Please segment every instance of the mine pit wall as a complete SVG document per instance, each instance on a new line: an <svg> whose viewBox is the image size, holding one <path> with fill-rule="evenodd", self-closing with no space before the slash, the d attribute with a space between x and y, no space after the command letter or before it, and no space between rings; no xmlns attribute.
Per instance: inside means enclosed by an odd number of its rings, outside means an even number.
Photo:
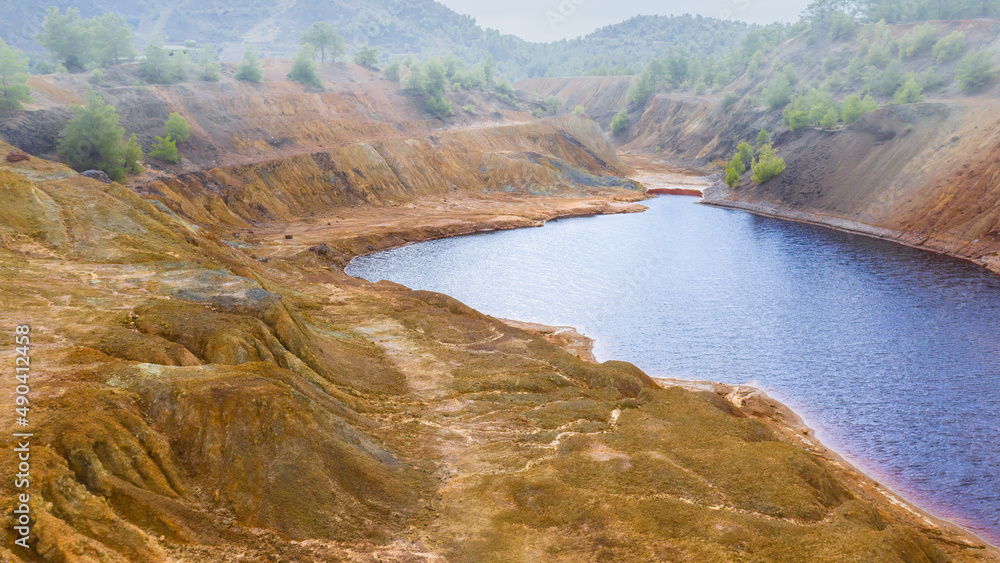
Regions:
<svg viewBox="0 0 1000 563"><path fill-rule="evenodd" d="M963 258L1000 273L1000 109L972 100L955 103L926 102L882 107L849 126L826 132L814 127L792 132L781 125L781 112L772 112L740 102L724 110L715 98L661 93L642 107L630 107L630 128L615 140L623 151L649 155L661 161L719 172L718 161L730 158L740 140L753 141L761 127L771 132L771 139L788 166L783 174L760 186L751 183L749 170L735 192L720 182L705 194L708 203L861 233ZM552 79L535 86L568 99L575 92L593 91L598 82L590 77L560 84ZM590 109L597 115L613 114L621 106Z"/></svg>
<svg viewBox="0 0 1000 563"><path fill-rule="evenodd" d="M639 190L638 184L620 177L629 173L596 123L580 116L532 123L444 131L423 137L354 144L334 149L166 177L134 187L138 192L156 197L175 212L205 224L245 226L255 222L292 221L346 205L381 205L405 203L424 196L439 196L451 193L476 194L511 193L534 195L584 195L611 187Z"/></svg>

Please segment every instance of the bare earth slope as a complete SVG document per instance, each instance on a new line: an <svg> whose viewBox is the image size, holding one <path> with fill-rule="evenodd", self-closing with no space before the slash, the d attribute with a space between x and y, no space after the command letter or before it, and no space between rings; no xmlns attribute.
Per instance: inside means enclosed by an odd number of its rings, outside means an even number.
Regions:
<svg viewBox="0 0 1000 563"><path fill-rule="evenodd" d="M7 163L12 146L0 143L0 302L8 357L14 357L13 326L31 327L31 549L14 548L11 527L3 527L3 557L12 561L583 561L904 561L993 560L998 554L977 539L891 501L881 488L823 453L800 431L791 431L767 399L731 401L728 390L663 389L630 363L586 361L534 333L487 317L446 296L346 277L340 265L352 255L396 244L479 229L524 226L567 214L631 211L641 195L595 123L581 117L538 121L515 115L428 125L416 109L384 121L376 83L360 92L327 84L332 91L318 95L279 82L249 89L225 82L208 94L182 86L150 89L148 103L122 106L122 111L182 111L195 127L187 165L152 171L129 187L102 184L42 158ZM46 124L60 109L53 103L5 118ZM13 481L4 480L0 508L11 514ZM55 94L80 95L58 78L45 79ZM0 405L13 405L14 385L0 386ZM0 456L3 474L13 474L14 456ZM0 425L13 429L13 410L3 408Z"/></svg>
<svg viewBox="0 0 1000 563"><path fill-rule="evenodd" d="M774 72L765 68L753 79L744 76L727 88L744 97L730 107L722 108L719 94L699 96L685 92L660 93L643 105L626 105L627 78L531 79L518 84L541 95L557 95L586 104L587 111L605 127L616 111L627 106L630 118L628 130L615 140L623 150L644 160L698 168L709 174L720 171L719 162L728 161L740 140L753 141L761 128L769 130L775 148L788 165L783 174L758 187L747 176L735 192L720 182L706 193L708 203L851 230L968 259L1000 273L1000 136L1000 107L995 100L1000 83L994 80L974 95L963 94L953 80L957 60L934 67L949 80L918 103L896 105L883 96L883 106L850 125L832 128L806 127L793 132L782 122L782 112L763 108L761 94ZM817 63L827 57L844 62L855 53L856 45L831 41L823 32L811 37L801 36L786 43L768 57L794 64L801 84L824 80L829 74ZM985 20L931 22L940 37L957 30L967 35L968 51L995 49L1000 41L1000 22ZM935 64L930 52L905 59L902 70L919 74ZM893 38L912 31L913 25L889 26Z"/></svg>

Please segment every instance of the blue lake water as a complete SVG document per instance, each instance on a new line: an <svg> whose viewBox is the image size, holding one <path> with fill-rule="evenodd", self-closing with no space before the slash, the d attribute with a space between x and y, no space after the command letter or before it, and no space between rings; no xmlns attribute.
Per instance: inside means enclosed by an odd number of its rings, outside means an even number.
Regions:
<svg viewBox="0 0 1000 563"><path fill-rule="evenodd" d="M374 281L386 279L414 288L443 292L493 316L557 325L570 325L596 340L597 359L631 361L653 376L754 384L801 413L821 439L871 475L925 508L962 524L997 544L1000 536L1000 277L963 261L860 236L696 204L696 197L664 196L647 202L647 213L556 220L541 228L496 232L425 242L354 259L347 272Z"/></svg>

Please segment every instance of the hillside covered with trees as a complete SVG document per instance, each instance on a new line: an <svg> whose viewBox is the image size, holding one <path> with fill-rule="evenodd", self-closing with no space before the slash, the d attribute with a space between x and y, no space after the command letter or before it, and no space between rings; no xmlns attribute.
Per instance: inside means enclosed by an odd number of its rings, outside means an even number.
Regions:
<svg viewBox="0 0 1000 563"><path fill-rule="evenodd" d="M410 52L420 59L451 52L471 65L493 55L499 72L515 80L522 77L606 73L629 73L673 48L703 55L725 53L751 29L747 24L693 16L664 17L644 16L606 27L583 37L551 43L533 43L478 26L473 17L459 14L432 0L329 3L316 0L297 0L287 5L271 0L236 3L224 0L208 0L198 3L143 0L128 3L117 0L89 0L71 5L83 20L107 16L132 28L136 44L141 47L158 38L168 45L181 45L193 41L197 46L211 44L225 61L237 61L247 46L254 46L262 57L292 58L299 50L298 38L318 22L332 26L343 39L350 53L364 45L379 49L383 64L391 55L404 56ZM45 5L2 1L0 7L5 18L4 41L30 55L33 67L48 62L44 45L38 38L44 33ZM98 36L77 35L77 43Z"/></svg>

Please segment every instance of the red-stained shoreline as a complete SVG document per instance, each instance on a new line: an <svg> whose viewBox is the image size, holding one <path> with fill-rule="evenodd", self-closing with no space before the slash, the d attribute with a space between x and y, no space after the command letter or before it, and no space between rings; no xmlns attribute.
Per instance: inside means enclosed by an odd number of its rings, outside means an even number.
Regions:
<svg viewBox="0 0 1000 563"><path fill-rule="evenodd" d="M677 195L690 196L703 197L702 191L697 189L681 188L651 188L646 190L646 193L652 195Z"/></svg>

